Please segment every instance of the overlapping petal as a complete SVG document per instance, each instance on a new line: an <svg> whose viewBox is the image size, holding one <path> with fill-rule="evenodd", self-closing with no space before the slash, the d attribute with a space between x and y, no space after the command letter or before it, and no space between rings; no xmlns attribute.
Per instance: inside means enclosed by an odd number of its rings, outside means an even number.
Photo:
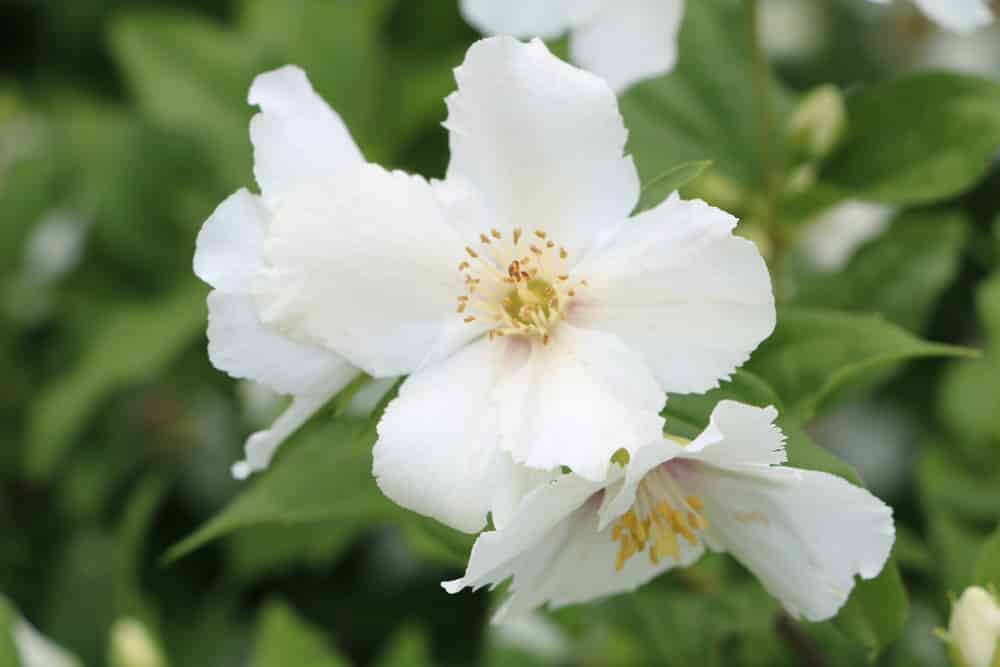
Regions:
<svg viewBox="0 0 1000 667"><path fill-rule="evenodd" d="M591 284L574 313L574 322L616 334L625 344L641 353L665 392L701 392L712 388L749 358L750 352L773 331L776 315L769 273L761 256L752 242L732 235L737 219L698 200L685 201L674 195L659 206L620 226L609 241L574 270Z"/></svg>
<svg viewBox="0 0 1000 667"><path fill-rule="evenodd" d="M474 532L482 529L496 496L504 492L500 483L509 471L498 443L499 415L493 406L493 388L517 366L509 355L525 357L527 350L518 351L518 341L491 342L484 339L463 348L447 360L413 375L404 382L397 397L388 407L378 426L378 439L373 451L373 470L379 486L388 497L404 507L437 519L459 530Z"/></svg>
<svg viewBox="0 0 1000 667"><path fill-rule="evenodd" d="M374 165L363 165L320 187L301 188L288 197L276 213L266 244L268 272L256 295L264 322L294 337L317 342L336 351L374 377L408 374L436 357L442 358L482 331L474 326L465 326L455 312L455 297L462 293L461 277L455 267L465 255L463 242L446 221L429 185L422 178L385 170Z"/></svg>
<svg viewBox="0 0 1000 667"><path fill-rule="evenodd" d="M540 40L525 44L506 36L477 41L469 50L463 65L456 69L458 91L447 98L451 156L447 179L467 183L483 201L490 219L464 221L473 235L493 227L503 230L514 228L543 229L575 258L611 226L625 219L637 201L640 181L631 158L623 155L627 135L614 93L600 78L571 66L552 56Z"/></svg>
<svg viewBox="0 0 1000 667"><path fill-rule="evenodd" d="M665 397L642 359L612 334L573 327L563 322L548 345L534 344L527 362L497 387L495 397L499 412L500 446L512 454L515 462L545 470L565 465L584 478L598 482L605 478L611 457L620 447L632 452L661 434L664 420L658 415L665 402Z"/></svg>
<svg viewBox="0 0 1000 667"><path fill-rule="evenodd" d="M251 86L248 98L250 104L259 105L261 111L251 119L250 134L254 149L254 172L265 199L271 207L276 206L284 195L304 185L325 182L347 169L357 168L365 161L342 120L313 89L304 72L296 66L286 66L257 77Z"/></svg>

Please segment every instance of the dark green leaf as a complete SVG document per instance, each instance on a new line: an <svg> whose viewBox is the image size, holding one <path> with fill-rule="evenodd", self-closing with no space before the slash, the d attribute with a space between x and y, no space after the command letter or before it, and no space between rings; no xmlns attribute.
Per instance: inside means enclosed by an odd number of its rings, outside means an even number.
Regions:
<svg viewBox="0 0 1000 667"><path fill-rule="evenodd" d="M712 163L708 159L680 164L668 169L643 185L639 202L633 212L634 215L656 207L674 192L678 190L684 185L700 176Z"/></svg>
<svg viewBox="0 0 1000 667"><path fill-rule="evenodd" d="M106 313L97 329L84 343L84 355L68 374L47 386L34 402L28 417L29 427L26 469L29 475L37 479L44 479L50 476L101 403L113 393L154 378L201 334L205 322L204 287L191 276L162 299L148 303L128 305Z"/></svg>
<svg viewBox="0 0 1000 667"><path fill-rule="evenodd" d="M877 316L852 314L839 311L791 307L779 308L777 329L755 352L746 368L768 382L801 422L808 421L823 404L835 394L874 371L917 358L948 356L976 357L976 353L968 349L924 341Z"/></svg>
<svg viewBox="0 0 1000 667"><path fill-rule="evenodd" d="M980 551L975 570L975 583L983 587L991 586L1000 590L1000 528L998 528L987 541Z"/></svg>
<svg viewBox="0 0 1000 667"><path fill-rule="evenodd" d="M679 63L670 75L634 87L621 98L621 107L630 135L630 148L646 181L683 161L711 160L720 177L748 188L762 181L759 159L759 138L754 119L751 67L746 30L748 22L746 3L729 0L698 0L687 7L679 41ZM787 95L774 83L775 111L782 116L789 107ZM780 146L784 137L771 137L773 145Z"/></svg>
<svg viewBox="0 0 1000 667"><path fill-rule="evenodd" d="M859 249L847 265L839 271L808 276L800 284L793 300L796 305L839 309L862 313L879 313L889 321L911 331L922 331L934 305L944 290L955 278L966 234L966 222L960 214L941 211L919 211L904 214L893 223L888 232Z"/></svg>
<svg viewBox="0 0 1000 667"><path fill-rule="evenodd" d="M848 133L844 142L823 166L820 177L822 181L840 189L850 197L906 205L934 202L961 193L981 179L1000 145L1000 85L987 79L948 73L924 73L905 76L864 90L848 98Z"/></svg>
<svg viewBox="0 0 1000 667"><path fill-rule="evenodd" d="M407 625L394 636L385 650L374 663L374 667L430 667L434 665L429 638L426 632L417 627Z"/></svg>
<svg viewBox="0 0 1000 667"><path fill-rule="evenodd" d="M865 646L870 660L874 661L886 647L898 639L905 628L910 603L894 558L890 560L881 573L875 579L859 581L848 600L835 619L836 626L847 635Z"/></svg>
<svg viewBox="0 0 1000 667"><path fill-rule="evenodd" d="M251 667L288 667L294 665L314 667L347 667L350 663L331 646L321 632L299 617L292 608L282 602L271 602L264 607L259 616Z"/></svg>

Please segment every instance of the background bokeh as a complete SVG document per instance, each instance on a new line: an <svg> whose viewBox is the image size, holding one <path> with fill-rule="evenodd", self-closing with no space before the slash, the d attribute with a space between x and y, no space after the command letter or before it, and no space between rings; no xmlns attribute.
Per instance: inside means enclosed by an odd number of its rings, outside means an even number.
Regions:
<svg viewBox="0 0 1000 667"><path fill-rule="evenodd" d="M285 525L252 505L189 553L166 562L167 551L227 506L243 487L228 475L248 432L271 423L283 399L211 369L206 356L204 288L191 273L194 238L202 222L228 193L253 184L246 92L253 75L288 62L304 66L318 91L341 113L369 160L439 177L448 162L443 97L453 89L451 70L477 35L460 20L455 0L48 0L3 0L0 9L0 590L0 626L19 615L87 665L212 667L251 665L858 665L867 655L830 623L802 626L784 616L753 579L728 557L709 557L692 569L663 577L635 594L496 627L487 625L492 598L486 593L447 596L437 583L461 573L469 539L380 504L362 456L338 476L308 483L363 486L362 502L322 521ZM874 492L893 504L900 524L897 556L912 602L904 637L879 658L881 665L943 665L945 653L932 629L947 623L949 596L969 584L978 549L1000 519L1000 288L997 278L1000 169L995 166L954 199L914 208L858 203L800 224L791 236L755 228L752 196L759 164L751 141L703 140L712 128L687 129L657 95L687 95L696 66L727 82L704 115L750 136L739 26L719 26L714 35L692 22L674 88L644 85L622 100L633 149L645 179L685 160L710 159L716 163L691 191L743 216L745 232L769 255L782 243L779 292L785 301L881 315L930 340L986 348L984 361L926 360L883 372L832 402L811 429L816 439L853 464ZM849 93L913 69L944 66L1000 79L1000 28L961 38L938 31L904 2L885 8L864 2L769 0L763 4L764 42L783 81L781 100L831 81ZM312 424L288 448L338 444L325 423ZM362 399L337 407L346 422L362 419L373 403ZM0 637L0 665L18 664L6 648L10 632ZM145 642L157 648L143 663L133 653Z"/></svg>

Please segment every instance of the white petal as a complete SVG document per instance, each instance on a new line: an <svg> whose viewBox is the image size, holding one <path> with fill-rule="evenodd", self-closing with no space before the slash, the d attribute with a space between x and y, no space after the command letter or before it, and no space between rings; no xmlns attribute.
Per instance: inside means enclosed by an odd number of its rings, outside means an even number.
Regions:
<svg viewBox="0 0 1000 667"><path fill-rule="evenodd" d="M699 200L684 201L673 195L658 207L619 227L617 234L574 270L574 277L586 278L590 283L576 307L572 318L589 326L617 334L628 346L640 352L666 392L702 392L714 387L748 358L752 350L773 331L775 320L774 301L767 267L752 242L732 235L736 218Z"/></svg>
<svg viewBox="0 0 1000 667"><path fill-rule="evenodd" d="M500 411L501 447L511 452L515 462L545 470L565 465L581 476L594 481L605 479L611 456L622 447L632 453L640 446L660 436L664 420L658 415L666 400L643 361L616 337L602 332L579 329L563 321L547 345L533 343L529 361L496 389L496 400Z"/></svg>
<svg viewBox="0 0 1000 667"><path fill-rule="evenodd" d="M614 89L621 91L641 80L662 75L673 69L677 59L677 40L684 11L684 0L619 0L608 5L596 15L573 31L571 39L571 55L574 62L604 78Z"/></svg>
<svg viewBox="0 0 1000 667"><path fill-rule="evenodd" d="M966 33L992 23L993 16L985 0L915 0L916 3L927 16L945 28L957 32Z"/></svg>
<svg viewBox="0 0 1000 667"><path fill-rule="evenodd" d="M602 231L625 219L637 201L640 181L631 158L623 156L627 135L614 92L598 77L568 65L551 54L540 40L525 44L507 36L480 40L469 49L463 65L455 70L459 90L447 98L451 151L448 179L461 179L476 188L492 214L491 226L503 229L521 226L527 229L542 228L576 258Z"/></svg>
<svg viewBox="0 0 1000 667"><path fill-rule="evenodd" d="M14 645L21 667L80 667L81 663L72 655L37 630L25 618L19 618L12 625L12 632ZM3 639L5 644L11 640Z"/></svg>
<svg viewBox="0 0 1000 667"><path fill-rule="evenodd" d="M478 0L461 0L460 7L464 19L483 34L507 34L519 37L541 37L546 38L558 36L568 28L572 9L575 0Z"/></svg>
<svg viewBox="0 0 1000 667"><path fill-rule="evenodd" d="M340 372L341 367L348 365L344 359L330 350L308 342L296 342L270 329L261 322L252 295L217 291L208 295L208 354L213 365L235 378L244 378L259 382L282 394L314 393L329 384L328 378Z"/></svg>
<svg viewBox="0 0 1000 667"><path fill-rule="evenodd" d="M867 579L877 576L888 559L894 539L892 509L867 491L831 474L790 468L738 464L727 468L704 466L683 483L685 491L699 496L705 503L704 515L710 523L711 545L729 551L760 579L765 588L780 601L793 616L819 622L832 617L846 601L858 574Z"/></svg>
<svg viewBox="0 0 1000 667"><path fill-rule="evenodd" d="M246 292L250 290L262 265L262 245L270 214L257 197L242 188L222 202L203 225L197 237L194 259L194 272L202 280L215 288L233 292Z"/></svg>
<svg viewBox="0 0 1000 667"><path fill-rule="evenodd" d="M456 297L464 292L457 266L466 257L463 243L444 219L428 182L399 172L390 173L374 165L365 165L321 187L296 190L277 211L265 247L270 267L257 295L263 321L296 338L313 340L334 350L376 378L409 373L435 358L441 358L483 331L465 324L455 311Z"/></svg>
<svg viewBox="0 0 1000 667"><path fill-rule="evenodd" d="M476 532L484 526L494 498L506 493L500 486L506 471L502 458L510 458L497 448L497 415L492 406L491 392L503 374L516 365L511 358L516 341L489 341L484 339L465 347L448 359L411 375L401 387L399 395L388 407L378 427L379 438L373 450L375 478L383 493L398 504L466 532Z"/></svg>
<svg viewBox="0 0 1000 667"><path fill-rule="evenodd" d="M316 94L304 72L296 66L287 66L258 76L250 88L248 99L250 104L259 106L262 110L251 120L250 133L254 149L254 173L268 204L274 206L287 193L304 184L323 182L346 169L359 166L365 161L341 118Z"/></svg>
<svg viewBox="0 0 1000 667"><path fill-rule="evenodd" d="M317 389L314 393L295 396L290 405L275 421L269 429L253 433L248 439L245 445L245 459L234 464L231 469L234 478L243 480L253 473L266 469L280 445L303 425L334 396L358 375L358 370L347 364L343 364L326 378L326 385Z"/></svg>
<svg viewBox="0 0 1000 667"><path fill-rule="evenodd" d="M532 551L545 541L600 489L601 485L586 481L574 475L562 475L561 477L537 488L525 496L506 527L481 534L474 545L465 577L443 584L447 591L454 593L466 587L476 590L488 584L497 584L515 573L513 567L521 562L532 560Z"/></svg>
<svg viewBox="0 0 1000 667"><path fill-rule="evenodd" d="M482 534L474 546L468 569L463 579L443 583L447 591L454 593L465 587L478 588L488 584L494 586L513 576L507 599L494 618L498 622L510 616L520 615L547 603L554 607L591 600L606 595L633 590L676 565L688 565L700 556L703 547L684 545L680 562L665 558L656 566L642 553L629 559L620 573L614 570L620 545L611 538L611 530L598 531L596 510L597 498L594 494L601 485L589 483L573 475L565 475L558 480L540 487L526 497L506 527Z"/></svg>

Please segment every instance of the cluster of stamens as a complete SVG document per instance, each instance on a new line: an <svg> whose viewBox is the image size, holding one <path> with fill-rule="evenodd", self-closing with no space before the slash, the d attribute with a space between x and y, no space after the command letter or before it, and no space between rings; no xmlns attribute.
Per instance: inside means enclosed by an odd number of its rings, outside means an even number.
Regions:
<svg viewBox="0 0 1000 667"><path fill-rule="evenodd" d="M479 235L480 248L465 247L468 258L459 263L458 270L464 274L466 293L458 297L457 311L467 323L485 321L492 325L489 334L490 339L507 335L532 335L540 337L546 345L553 328L566 314L570 302L581 287L587 286L586 281L571 283L567 265L569 252L551 240L543 229L534 231L533 238L524 238L523 229L513 229L509 242L496 228Z"/></svg>
<svg viewBox="0 0 1000 667"><path fill-rule="evenodd" d="M617 571L621 571L628 560L648 547L649 560L655 565L663 558L671 557L679 561L681 554L680 538L692 546L698 545L700 532L708 528L708 521L702 514L704 504L700 497L693 495L684 496L666 470L654 470L645 477L638 487L635 503L627 512L620 517L612 529L611 539L620 543L615 565Z"/></svg>

